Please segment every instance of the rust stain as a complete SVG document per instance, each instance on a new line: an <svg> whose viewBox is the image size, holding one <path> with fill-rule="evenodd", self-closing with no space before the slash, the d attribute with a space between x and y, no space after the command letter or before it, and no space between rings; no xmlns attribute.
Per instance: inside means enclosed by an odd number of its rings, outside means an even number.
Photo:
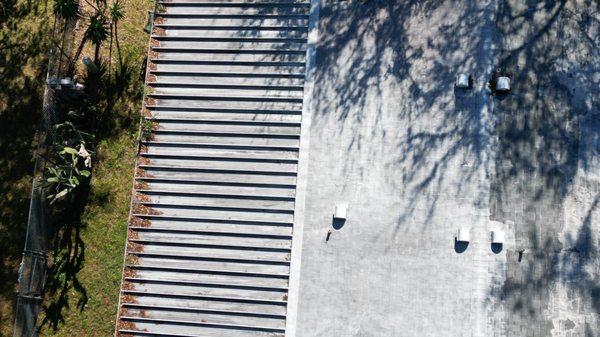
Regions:
<svg viewBox="0 0 600 337"><path fill-rule="evenodd" d="M151 162L150 161L149 159L144 157L140 157L139 159L138 157L138 165L147 165Z"/></svg>
<svg viewBox="0 0 600 337"><path fill-rule="evenodd" d="M139 256L132 254L127 254L126 259L126 263L129 265L138 265L139 263Z"/></svg>
<svg viewBox="0 0 600 337"><path fill-rule="evenodd" d="M123 275L125 276L123 277L133 278L137 276L137 271L134 269L129 267L125 267ZM126 286L124 282L123 289L130 290L132 289L127 289L125 288ZM125 295L128 296L130 295Z"/></svg>
<svg viewBox="0 0 600 337"><path fill-rule="evenodd" d="M139 149L141 154L146 154L148 153L148 149L147 145L140 145L140 148Z"/></svg>
<svg viewBox="0 0 600 337"><path fill-rule="evenodd" d="M160 16L156 17L155 16L154 23L156 25L160 25L164 23L164 18ZM163 3L169 2L171 1L163 1Z"/></svg>
<svg viewBox="0 0 600 337"><path fill-rule="evenodd" d="M149 185L147 181L141 180L137 180L135 183L135 189L141 190L145 190L149 189Z"/></svg>
<svg viewBox="0 0 600 337"><path fill-rule="evenodd" d="M147 82L150 83L156 83L157 81L157 76L153 74L149 74L147 77Z"/></svg>
<svg viewBox="0 0 600 337"><path fill-rule="evenodd" d="M157 101L156 99L148 97L146 97L146 105L156 105Z"/></svg>
<svg viewBox="0 0 600 337"><path fill-rule="evenodd" d="M127 250L131 252L134 252L139 253L143 252L143 245L139 244L140 243L128 242L127 245Z"/></svg>
<svg viewBox="0 0 600 337"><path fill-rule="evenodd" d="M128 235L128 239L131 240L138 240L139 238L139 233L138 235L137 231L129 230Z"/></svg>
<svg viewBox="0 0 600 337"><path fill-rule="evenodd" d="M151 198L147 195L139 192L135 192L134 197L134 202L137 203L149 203L151 202ZM145 206L149 208L151 207Z"/></svg>
<svg viewBox="0 0 600 337"><path fill-rule="evenodd" d="M151 226L151 222L149 220L140 218L141 217L133 217L130 222L130 225L136 227L149 227Z"/></svg>
<svg viewBox="0 0 600 337"><path fill-rule="evenodd" d="M143 107L141 113L143 117L152 117L152 114L151 114L150 110L145 107Z"/></svg>
<svg viewBox="0 0 600 337"><path fill-rule="evenodd" d="M138 214L151 215L160 215L163 213L150 207L140 204L136 204L133 206L134 212L134 213Z"/></svg>
<svg viewBox="0 0 600 337"><path fill-rule="evenodd" d="M165 36L166 34L166 30L163 28L158 27L154 27L154 29L153 34L157 36ZM161 19L160 17L161 21L162 21L162 16Z"/></svg>

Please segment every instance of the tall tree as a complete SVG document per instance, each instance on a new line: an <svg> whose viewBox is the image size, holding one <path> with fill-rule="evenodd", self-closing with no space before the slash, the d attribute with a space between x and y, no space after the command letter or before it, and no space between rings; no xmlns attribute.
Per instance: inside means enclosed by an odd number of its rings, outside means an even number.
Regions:
<svg viewBox="0 0 600 337"><path fill-rule="evenodd" d="M109 53L112 60L112 53L113 33L114 35L114 40L116 43L119 65L120 72L123 70L123 61L119 42L118 33L118 24L125 14L124 11L124 7L120 0L116 0L109 8L109 12L111 20L111 34L110 49Z"/></svg>

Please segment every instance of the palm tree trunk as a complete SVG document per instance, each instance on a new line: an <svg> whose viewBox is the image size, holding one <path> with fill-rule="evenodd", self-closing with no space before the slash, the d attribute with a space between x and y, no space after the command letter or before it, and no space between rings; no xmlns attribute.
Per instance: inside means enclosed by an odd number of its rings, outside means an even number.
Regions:
<svg viewBox="0 0 600 337"><path fill-rule="evenodd" d="M62 31L62 35L60 44L60 48L61 54L64 49L65 40L66 36L67 26L68 23L66 21ZM62 69L63 63L63 56L62 53L59 57L57 74L60 74Z"/></svg>
<svg viewBox="0 0 600 337"><path fill-rule="evenodd" d="M119 68L121 72L123 69L123 62L120 45L118 35L118 25L116 21L114 26L115 36L115 41L117 49L118 58L119 64Z"/></svg>
<svg viewBox="0 0 600 337"><path fill-rule="evenodd" d="M99 66L99 57L101 44L96 44L95 47L94 59L94 63Z"/></svg>
<svg viewBox="0 0 600 337"><path fill-rule="evenodd" d="M113 42L113 32L114 22L111 22L110 27L110 33L109 52L109 69L108 67L109 74L108 78L110 79L111 72L112 68L112 60Z"/></svg>
<svg viewBox="0 0 600 337"><path fill-rule="evenodd" d="M88 38L84 33L84 35L73 58L70 63L68 70L67 75L72 77L72 76L74 72L76 63L80 56L86 43L87 43Z"/></svg>

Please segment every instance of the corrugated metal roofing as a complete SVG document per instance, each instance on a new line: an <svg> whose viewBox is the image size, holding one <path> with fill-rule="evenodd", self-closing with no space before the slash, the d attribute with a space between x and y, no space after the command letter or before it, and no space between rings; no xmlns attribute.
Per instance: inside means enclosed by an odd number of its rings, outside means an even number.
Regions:
<svg viewBox="0 0 600 337"><path fill-rule="evenodd" d="M288 0L238 1L216 0L160 0L153 32L147 83L150 87L145 106L156 126L151 138L143 143L138 165L117 326L117 336L234 336L239 337L284 336L285 325L303 94L308 23L309 2Z"/></svg>

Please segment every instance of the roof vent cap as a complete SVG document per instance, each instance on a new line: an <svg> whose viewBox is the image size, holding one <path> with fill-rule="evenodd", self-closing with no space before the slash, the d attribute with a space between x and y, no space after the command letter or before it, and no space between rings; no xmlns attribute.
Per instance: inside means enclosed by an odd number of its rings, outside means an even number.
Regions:
<svg viewBox="0 0 600 337"><path fill-rule="evenodd" d="M500 230L492 230L491 233L492 244L504 244L505 242L505 235L504 231Z"/></svg>
<svg viewBox="0 0 600 337"><path fill-rule="evenodd" d="M344 220L347 218L347 214L348 204L346 203L340 203L336 205L334 214L333 218L336 219L340 220Z"/></svg>
<svg viewBox="0 0 600 337"><path fill-rule="evenodd" d="M470 240L470 228L464 227L462 227L458 229L458 230L456 238L456 241L461 242L469 242Z"/></svg>
<svg viewBox="0 0 600 337"><path fill-rule="evenodd" d="M459 74L456 79L455 86L458 88L464 89L468 89L471 88L472 84L472 80L470 76L466 74Z"/></svg>
<svg viewBox="0 0 600 337"><path fill-rule="evenodd" d="M60 84L63 86L69 86L73 85L73 83L70 77L66 77L60 80Z"/></svg>
<svg viewBox="0 0 600 337"><path fill-rule="evenodd" d="M496 90L499 91L507 92L510 91L510 78L505 76L501 76L497 78Z"/></svg>

